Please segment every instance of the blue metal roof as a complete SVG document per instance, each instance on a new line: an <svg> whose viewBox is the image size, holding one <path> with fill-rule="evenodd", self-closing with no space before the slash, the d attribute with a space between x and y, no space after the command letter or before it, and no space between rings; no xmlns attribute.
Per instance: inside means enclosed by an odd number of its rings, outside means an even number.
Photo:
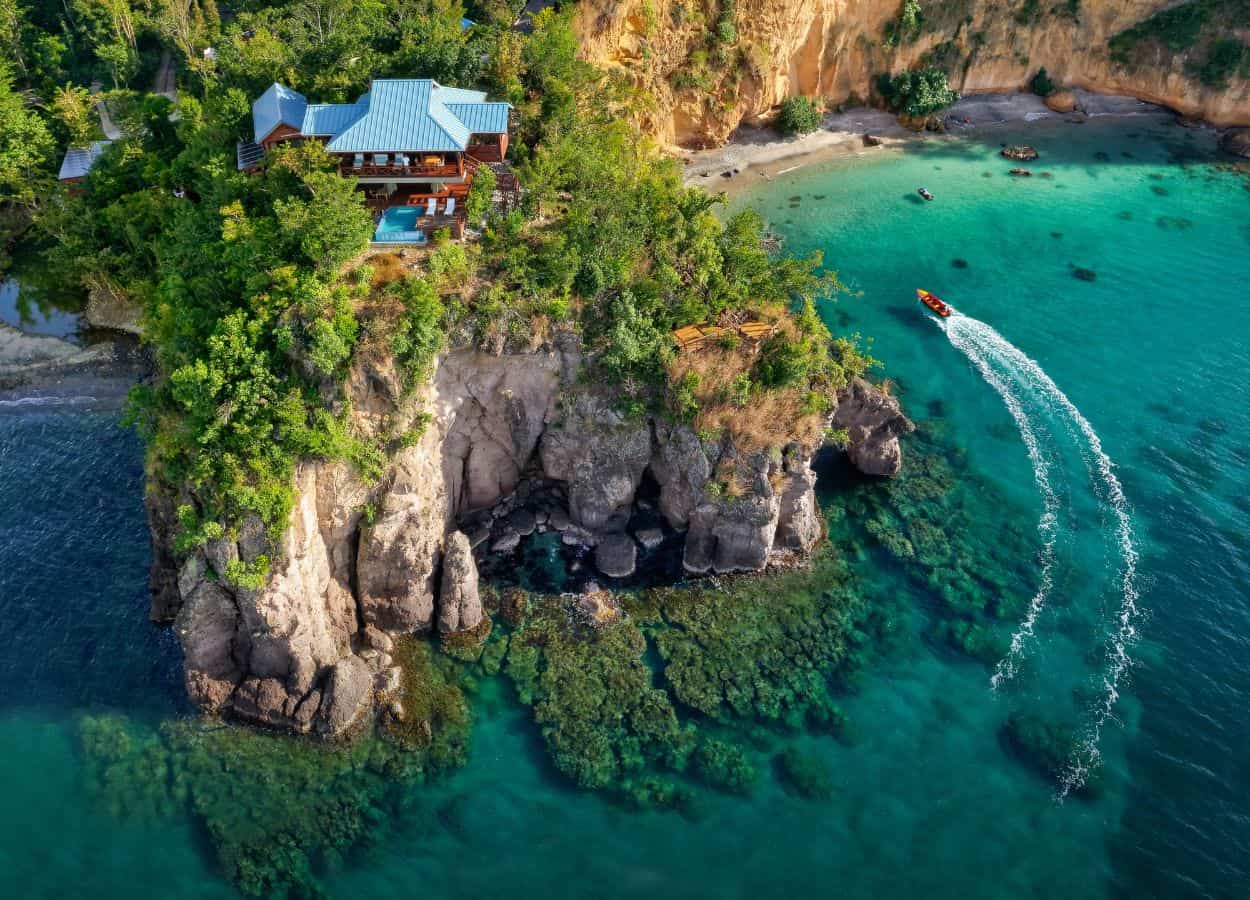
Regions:
<svg viewBox="0 0 1250 900"><path fill-rule="evenodd" d="M473 133L504 133L508 131L510 104L505 102L480 102L476 103L448 103L447 108Z"/></svg>
<svg viewBox="0 0 1250 900"><path fill-rule="evenodd" d="M368 108L368 94L360 104L309 104L306 108L300 129L302 134L310 136L330 136L337 135L358 119Z"/></svg>
<svg viewBox="0 0 1250 900"><path fill-rule="evenodd" d="M443 87L429 79L376 79L371 90L353 108L364 110L328 143L326 149L332 152L464 151L473 132L506 132L508 103L484 103L486 95L482 92Z"/></svg>
<svg viewBox="0 0 1250 900"><path fill-rule="evenodd" d="M108 140L94 142L89 148L68 148L58 174L59 181L85 177L99 157L112 142Z"/></svg>
<svg viewBox="0 0 1250 900"><path fill-rule="evenodd" d="M259 143L281 123L300 130L308 103L302 94L275 82L253 104L253 119L255 139Z"/></svg>

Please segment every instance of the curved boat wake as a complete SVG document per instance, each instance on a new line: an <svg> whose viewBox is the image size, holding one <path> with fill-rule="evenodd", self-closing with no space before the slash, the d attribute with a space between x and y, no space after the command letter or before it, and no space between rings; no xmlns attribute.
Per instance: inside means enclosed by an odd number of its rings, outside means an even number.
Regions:
<svg viewBox="0 0 1250 900"><path fill-rule="evenodd" d="M1012 638L1009 650L997 666L990 682L995 689L1014 676L1052 590L1060 505L1051 480L1051 469L1038 436L1044 426L1043 415L1054 416L1072 431L1088 468L1096 478L1093 486L1102 506L1110 511L1120 559L1116 582L1120 602L1107 638L1101 696L1091 710L1082 738L1059 782L1060 799L1082 786L1099 761L1099 743L1103 725L1112 717L1121 684L1132 665L1129 649L1137 638L1138 601L1137 574L1138 559L1130 507L1114 467L1092 425L1038 364L985 323L952 310L949 318L937 322L952 344L964 354L991 387L1001 396L1026 446L1043 505L1037 528L1042 541L1040 582L1025 617Z"/></svg>
<svg viewBox="0 0 1250 900"><path fill-rule="evenodd" d="M1003 682L1016 677L1019 662L1030 639L1034 636L1037 621L1053 589L1053 570L1058 532L1059 498L1051 482L1050 473L1051 466L1044 452L1033 421L1025 410L1017 391L1012 382L994 369L988 356L976 342L968 338L961 327L951 327L951 321L941 322L950 342L965 354L985 380L999 394L1015 422L1027 450L1036 483L1043 500L1043 509L1038 521L1037 529L1042 545L1039 555L1041 571L1039 585L1029 604L1025 618L1012 636L1008 653L998 662L990 683L996 690ZM966 318L954 313L956 324Z"/></svg>

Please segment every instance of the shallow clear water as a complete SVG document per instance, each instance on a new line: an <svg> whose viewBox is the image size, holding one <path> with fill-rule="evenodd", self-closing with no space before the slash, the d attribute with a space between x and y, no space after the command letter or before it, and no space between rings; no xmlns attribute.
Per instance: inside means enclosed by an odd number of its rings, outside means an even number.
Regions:
<svg viewBox="0 0 1250 900"><path fill-rule="evenodd" d="M471 764L441 784L414 788L414 810L373 854L328 873L334 895L629 897L1004 897L1243 897L1250 882L1250 774L1242 750L1250 739L1250 635L1247 479L1250 427L1241 381L1249 360L1250 196L1240 179L1200 162L1210 137L1163 123L1137 121L1033 126L1026 132L1053 178L1010 179L994 138L941 142L803 169L738 199L761 210L797 252L820 248L854 293L825 310L834 329L864 331L927 442L967 452L953 461L971 484L957 538L975 558L988 558L1009 532L1027 538L1024 603L1039 585L1047 534L1053 534L1052 584L1008 679L993 689L994 663L977 661L932 638L936 597L869 545L855 563L873 594L891 598L895 638L845 702L852 739L800 738L832 768L836 789L831 802L797 800L766 776L750 799L707 794L700 822L665 813L632 813L570 788L551 767L537 733L504 684L487 681L478 697ZM64 896L66 884L91 884L93 896L228 897L196 826L180 821L145 824L111 816L84 793L74 726L83 711L110 708L150 719L181 714L174 640L147 623L140 447L105 408L29 404L0 406L0 595L7 639L0 646L0 889L13 896ZM1013 711L1057 711L1089 728L1105 692L1123 601L1124 560L1110 488L1080 424L1027 365L998 343L987 327L1038 365L1099 438L1129 505L1140 637L1126 649L1134 661L1096 743L1103 761L1095 795L1056 801L1061 785L1022 764L1000 737ZM940 293L966 317L948 334L914 301L918 285ZM1055 528L1038 529L1048 496L1054 494ZM938 197L928 205L912 199L922 183ZM1094 270L1094 282L1076 279L1071 265ZM1017 421L993 380L1018 407ZM1031 460L1021 431L1039 448Z"/></svg>
<svg viewBox="0 0 1250 900"><path fill-rule="evenodd" d="M41 297L33 296L34 292L24 288L17 278L0 279L0 320L28 333L52 335L59 337L75 337L81 328L79 311L62 309Z"/></svg>

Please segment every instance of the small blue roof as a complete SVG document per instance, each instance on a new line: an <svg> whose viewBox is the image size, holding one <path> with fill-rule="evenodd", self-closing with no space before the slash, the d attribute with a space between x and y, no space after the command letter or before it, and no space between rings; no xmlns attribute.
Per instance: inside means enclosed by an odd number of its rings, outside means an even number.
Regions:
<svg viewBox="0 0 1250 900"><path fill-rule="evenodd" d="M477 23L465 17L462 17L460 21L461 30L465 31L472 27Z"/></svg>
<svg viewBox="0 0 1250 900"><path fill-rule="evenodd" d="M68 148L58 174L59 181L85 177L98 159L112 142L107 139L95 142L87 148Z"/></svg>
<svg viewBox="0 0 1250 900"><path fill-rule="evenodd" d="M368 94L356 104L310 104L306 107L302 123L299 128L302 134L310 136L332 136L338 134L356 121L368 108Z"/></svg>
<svg viewBox="0 0 1250 900"><path fill-rule="evenodd" d="M477 103L448 103L447 108L473 133L507 133L511 104L504 102L479 102Z"/></svg>
<svg viewBox="0 0 1250 900"><path fill-rule="evenodd" d="M355 105L366 109L327 144L326 149L332 152L464 151L473 132L506 133L508 103L487 103L483 92L443 87L431 79L378 79L373 82L371 91Z"/></svg>
<svg viewBox="0 0 1250 900"><path fill-rule="evenodd" d="M301 129L307 105L305 97L293 90L275 82L253 104L253 118L255 141L260 142L282 123L296 129Z"/></svg>

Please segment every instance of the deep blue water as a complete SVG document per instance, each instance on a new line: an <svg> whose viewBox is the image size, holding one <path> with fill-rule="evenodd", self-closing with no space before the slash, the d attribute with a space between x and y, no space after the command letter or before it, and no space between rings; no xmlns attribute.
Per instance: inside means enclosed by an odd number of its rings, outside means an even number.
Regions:
<svg viewBox="0 0 1250 900"><path fill-rule="evenodd" d="M1240 177L1210 166L1211 138L1161 121L1029 127L1050 178L1010 179L996 149L1009 132L808 167L736 199L759 209L798 252L821 248L851 292L824 310L833 329L874 335L873 350L922 433L909 447L938 446L961 471L974 520L955 535L977 559L1025 538L1021 571L1042 603L996 689L995 661L981 662L931 639L935 598L873 550L854 560L861 577L897 600L897 646L859 678L859 691L845 703L854 739L799 738L835 772L835 796L825 804L793 799L769 778L748 798L710 795L701 822L661 813L633 813L570 787L553 772L527 714L495 683L477 698L472 761L444 783L414 787L421 801L455 813L403 827L369 859L328 873L335 896L544 897L1246 897L1250 883L1250 587L1249 418L1243 385L1250 358L1250 195ZM148 721L183 714L174 637L148 624L141 446L117 424L117 406L78 399L0 404L0 613L0 890L8 897L229 897L200 830L191 820L136 821L98 807L85 789L76 726L83 713L114 709ZM1097 794L1059 799L1064 785L1021 764L1000 739L1004 719L1021 708L1065 715L1082 725L1067 762L1099 757ZM942 328L913 299L917 285L944 295L962 314ZM1126 560L1119 510L1127 516L1136 612L1124 626ZM1094 433L1124 497L1120 505L1081 421ZM1120 647L1132 663L1113 681L1118 695L1099 724ZM931 205L912 201L920 183L938 196ZM1094 270L1093 282L1075 277L1073 266Z"/></svg>

